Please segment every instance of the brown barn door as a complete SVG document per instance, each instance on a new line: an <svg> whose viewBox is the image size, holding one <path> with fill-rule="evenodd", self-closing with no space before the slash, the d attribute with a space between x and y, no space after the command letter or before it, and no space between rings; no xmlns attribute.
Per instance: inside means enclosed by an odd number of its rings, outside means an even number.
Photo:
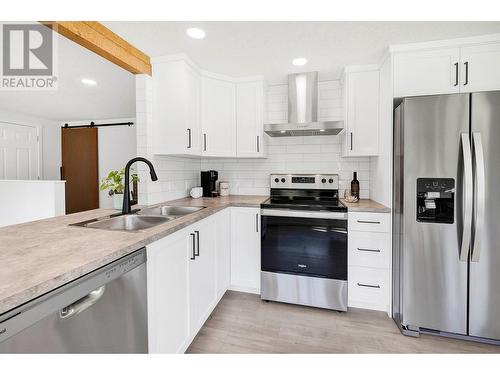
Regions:
<svg viewBox="0 0 500 375"><path fill-rule="evenodd" d="M80 128L76 129L66 128L62 128L62 159L61 178L66 180L65 189L66 213L67 214L99 208L98 173L98 128Z"/></svg>

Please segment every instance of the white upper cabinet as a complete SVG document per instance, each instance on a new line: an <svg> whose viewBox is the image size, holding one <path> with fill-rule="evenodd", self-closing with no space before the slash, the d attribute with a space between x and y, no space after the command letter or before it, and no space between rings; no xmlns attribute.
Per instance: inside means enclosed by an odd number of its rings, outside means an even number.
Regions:
<svg viewBox="0 0 500 375"><path fill-rule="evenodd" d="M264 83L262 80L253 82L242 82L236 84L236 113L237 135L237 157L261 157L265 156L265 151L263 145L263 129L264 107Z"/></svg>
<svg viewBox="0 0 500 375"><path fill-rule="evenodd" d="M461 48L461 81L460 92L466 92L491 91L500 89L500 42L490 44L478 45Z"/></svg>
<svg viewBox="0 0 500 375"><path fill-rule="evenodd" d="M378 146L379 132L379 73L378 66L371 66L346 68L343 79L344 83L345 117L343 136L343 141L342 156L369 156L378 155L379 150Z"/></svg>
<svg viewBox="0 0 500 375"><path fill-rule="evenodd" d="M215 157L265 157L263 138L264 96L264 83L261 77L233 78L201 70L186 55L173 55L154 58L153 66L153 153L163 155L202 156Z"/></svg>
<svg viewBox="0 0 500 375"><path fill-rule="evenodd" d="M397 46L390 47L393 57L394 76L393 74L394 97L400 97L473 92L500 90L500 40L497 34L462 39L424 43L415 45Z"/></svg>
<svg viewBox="0 0 500 375"><path fill-rule="evenodd" d="M443 49L397 53L394 57L394 97L401 97L425 95L459 93L459 59L460 53L459 48L448 48Z"/></svg>
<svg viewBox="0 0 500 375"><path fill-rule="evenodd" d="M153 145L155 154L190 155L200 155L200 102L201 78L197 71L184 60L175 60L155 63L153 67Z"/></svg>
<svg viewBox="0 0 500 375"><path fill-rule="evenodd" d="M202 155L206 156L221 157L236 157L236 88L235 83L221 79L203 76L202 81Z"/></svg>

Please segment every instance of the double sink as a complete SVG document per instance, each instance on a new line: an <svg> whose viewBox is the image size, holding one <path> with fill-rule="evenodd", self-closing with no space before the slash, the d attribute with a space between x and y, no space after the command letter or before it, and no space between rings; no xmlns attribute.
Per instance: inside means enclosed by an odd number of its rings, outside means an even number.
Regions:
<svg viewBox="0 0 500 375"><path fill-rule="evenodd" d="M140 210L132 214L107 216L73 224L72 225L100 229L126 231L135 231L150 228L164 223L199 211L206 207L180 206L158 206L156 207L148 207Z"/></svg>

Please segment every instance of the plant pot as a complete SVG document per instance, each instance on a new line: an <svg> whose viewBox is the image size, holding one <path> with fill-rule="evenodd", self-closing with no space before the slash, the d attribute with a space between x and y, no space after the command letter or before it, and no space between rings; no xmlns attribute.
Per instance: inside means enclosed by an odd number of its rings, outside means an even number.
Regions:
<svg viewBox="0 0 500 375"><path fill-rule="evenodd" d="M123 204L124 194L122 193L116 193L114 194L113 195L113 205L115 209L120 210L122 209Z"/></svg>

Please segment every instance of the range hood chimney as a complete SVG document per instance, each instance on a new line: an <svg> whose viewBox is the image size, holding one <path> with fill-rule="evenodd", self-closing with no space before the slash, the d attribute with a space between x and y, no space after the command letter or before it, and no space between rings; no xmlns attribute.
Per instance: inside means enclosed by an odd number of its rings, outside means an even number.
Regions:
<svg viewBox="0 0 500 375"><path fill-rule="evenodd" d="M280 124L266 124L263 129L269 136L273 137L296 136L328 135L337 135L343 128L343 121L327 121L317 122L318 106L318 72L308 72L306 73L290 74L288 77L288 123Z"/></svg>

